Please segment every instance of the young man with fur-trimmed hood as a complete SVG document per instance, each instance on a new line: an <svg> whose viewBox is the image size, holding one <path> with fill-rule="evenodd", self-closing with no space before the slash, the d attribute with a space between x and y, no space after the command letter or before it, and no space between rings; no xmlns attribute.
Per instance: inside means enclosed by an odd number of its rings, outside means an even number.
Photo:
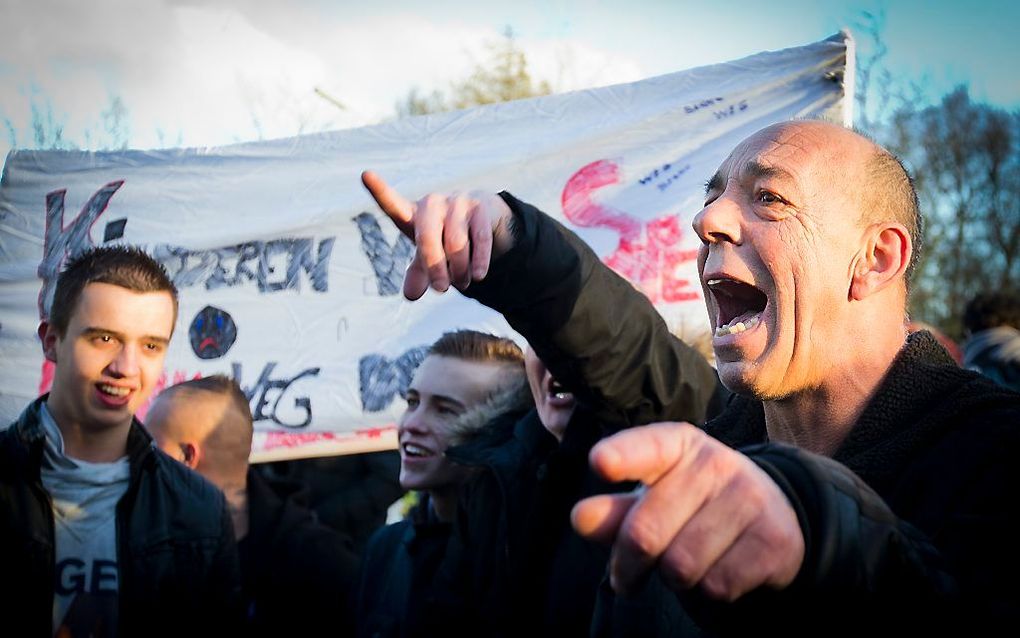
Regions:
<svg viewBox="0 0 1020 638"><path fill-rule="evenodd" d="M397 426L401 458L400 482L403 488L423 492L423 499L406 520L382 528L373 535L366 548L357 599L358 636L398 636L415 634L424 607L432 597L433 577L445 553L461 490L472 470L453 462L445 453L449 447L475 438L486 426L503 415L516 421L532 405L525 376L523 352L513 341L478 332L465 330L445 334L430 349L415 373L406 394L407 407Z"/></svg>

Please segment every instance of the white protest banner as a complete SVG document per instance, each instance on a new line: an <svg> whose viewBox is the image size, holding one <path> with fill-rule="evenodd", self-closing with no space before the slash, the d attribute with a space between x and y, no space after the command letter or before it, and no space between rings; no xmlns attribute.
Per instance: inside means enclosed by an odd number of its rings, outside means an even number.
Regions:
<svg viewBox="0 0 1020 638"><path fill-rule="evenodd" d="M377 209L358 179L362 169L374 169L405 195L469 189L507 190L545 210L576 231L610 265L646 293L674 327L708 329L694 264L698 241L689 225L702 204L704 183L738 141L763 125L792 118L821 117L847 123L852 101L852 40L844 32L821 42L627 84L390 122L365 128L217 148L106 152L16 151L8 155L0 188L0 423L8 423L51 383L52 365L44 363L35 330L51 299L56 276L68 257L92 246L116 243L139 244L165 265L180 290L180 314L160 385L220 372L235 377L248 395L257 425L253 461L395 448L393 426L402 409L401 394L427 346L447 330L467 327L514 336L502 317L453 292L409 303L400 294L403 272L414 250Z"/></svg>

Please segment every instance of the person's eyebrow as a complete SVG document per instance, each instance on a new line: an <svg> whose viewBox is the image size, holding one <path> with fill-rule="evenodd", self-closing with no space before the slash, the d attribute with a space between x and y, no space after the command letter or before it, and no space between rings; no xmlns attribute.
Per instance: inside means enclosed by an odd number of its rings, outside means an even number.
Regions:
<svg viewBox="0 0 1020 638"><path fill-rule="evenodd" d="M81 335L85 337L91 337L103 335L110 335L121 341L125 340L125 334L112 330L94 326L90 326L85 328L81 331ZM169 344L169 338L156 335L146 335L142 337L143 341L158 343L165 346Z"/></svg>
<svg viewBox="0 0 1020 638"><path fill-rule="evenodd" d="M82 328L81 335L87 337L91 337L103 335L110 335L120 340L124 340L124 335L116 331L104 328L93 326Z"/></svg>
<svg viewBox="0 0 1020 638"><path fill-rule="evenodd" d="M773 166L763 164L755 160L751 160L744 165L743 172L748 176L756 179L767 178L776 178L792 180L793 176L787 170Z"/></svg>
<svg viewBox="0 0 1020 638"><path fill-rule="evenodd" d="M435 394L431 396L434 403L447 403L451 404L456 407L462 409L466 409L466 406L460 401L452 397L445 395Z"/></svg>
<svg viewBox="0 0 1020 638"><path fill-rule="evenodd" d="M710 192L721 189L724 181L721 172L717 171L705 184L705 195L707 196Z"/></svg>

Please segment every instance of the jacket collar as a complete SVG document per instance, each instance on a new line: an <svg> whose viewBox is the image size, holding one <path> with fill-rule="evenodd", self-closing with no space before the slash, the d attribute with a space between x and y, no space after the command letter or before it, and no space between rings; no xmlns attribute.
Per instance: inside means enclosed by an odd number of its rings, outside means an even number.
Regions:
<svg viewBox="0 0 1020 638"><path fill-rule="evenodd" d="M17 439L28 452L28 461L37 473L41 463L45 432L41 422L40 409L42 405L49 397L47 392L29 404L21 414L13 426ZM152 453L155 446L154 441L138 420L133 417L128 436L126 448L132 479L148 460L156 457Z"/></svg>
<svg viewBox="0 0 1020 638"><path fill-rule="evenodd" d="M922 426L916 416L931 408L934 402L952 392L962 383L976 378L975 374L960 369L945 350L928 331L920 331L911 334L893 362L887 374L833 458L847 466L880 492L899 472L901 463L922 441L951 425L942 420L934 420ZM758 400L734 396L724 412L706 425L706 432L730 446L737 448L767 441L763 404Z"/></svg>

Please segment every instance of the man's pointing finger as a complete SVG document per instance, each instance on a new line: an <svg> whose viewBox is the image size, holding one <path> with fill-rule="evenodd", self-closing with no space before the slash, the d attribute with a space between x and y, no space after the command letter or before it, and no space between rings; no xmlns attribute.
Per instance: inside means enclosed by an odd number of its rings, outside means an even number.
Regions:
<svg viewBox="0 0 1020 638"><path fill-rule="evenodd" d="M361 176L363 183L377 203L403 234L414 240L413 216L415 211L415 205L401 196L377 174L371 171L364 171Z"/></svg>

